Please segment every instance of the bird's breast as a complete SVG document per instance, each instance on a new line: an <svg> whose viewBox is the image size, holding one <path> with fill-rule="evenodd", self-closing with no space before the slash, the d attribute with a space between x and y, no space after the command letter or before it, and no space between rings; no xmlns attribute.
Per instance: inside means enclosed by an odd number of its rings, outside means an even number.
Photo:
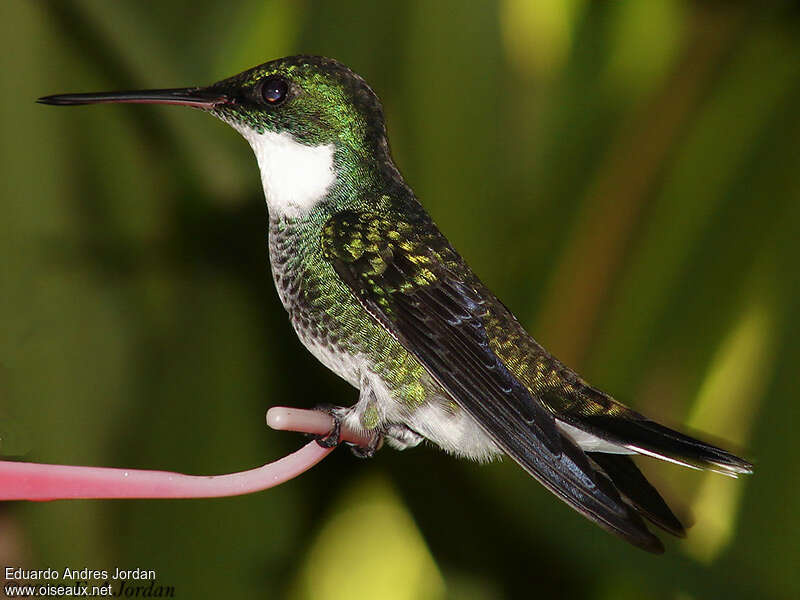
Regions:
<svg viewBox="0 0 800 600"><path fill-rule="evenodd" d="M272 275L280 299L301 342L321 363L357 388L364 361L361 357L363 332L359 331L357 316L362 310L356 304L320 252L317 234L310 230L309 225L271 217L269 237L269 250Z"/></svg>

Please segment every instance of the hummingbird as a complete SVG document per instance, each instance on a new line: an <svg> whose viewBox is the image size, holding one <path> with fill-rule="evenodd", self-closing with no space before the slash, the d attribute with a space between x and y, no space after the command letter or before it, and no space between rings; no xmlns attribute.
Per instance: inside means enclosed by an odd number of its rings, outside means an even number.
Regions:
<svg viewBox="0 0 800 600"><path fill-rule="evenodd" d="M734 477L752 472L752 464L726 451L652 421L594 387L544 349L475 274L434 223L396 167L390 151L381 102L365 80L343 64L331 58L303 55L272 60L206 87L50 95L37 100L43 104L149 103L188 106L210 113L230 125L248 141L257 159L269 214L269 257L276 290L300 341L322 363L360 391L352 407L327 407L336 425L317 442L328 447L338 444L341 425L363 432L368 445L352 447L358 456L371 457L384 442L397 449L413 447L425 440L454 455L484 462L505 454L574 510L638 547L659 554L665 547L644 521L677 536L686 535L683 525L632 460L632 455L645 455L688 467L706 469Z"/></svg>

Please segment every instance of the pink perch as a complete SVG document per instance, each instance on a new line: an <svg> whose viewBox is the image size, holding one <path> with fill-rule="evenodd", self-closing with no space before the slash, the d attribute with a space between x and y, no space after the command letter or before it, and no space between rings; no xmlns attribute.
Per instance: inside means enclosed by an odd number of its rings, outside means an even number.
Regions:
<svg viewBox="0 0 800 600"><path fill-rule="evenodd" d="M259 491L279 485L301 474L315 465L331 452L334 448L323 448L313 440L297 451L276 461L248 471L216 476L194 476L173 472L0 461L0 500L114 499L127 498L203 498L242 495ZM331 416L321 412L275 406L267 412L267 424L274 429L325 435L333 425ZM341 440L363 445L367 443L357 433L343 428Z"/></svg>

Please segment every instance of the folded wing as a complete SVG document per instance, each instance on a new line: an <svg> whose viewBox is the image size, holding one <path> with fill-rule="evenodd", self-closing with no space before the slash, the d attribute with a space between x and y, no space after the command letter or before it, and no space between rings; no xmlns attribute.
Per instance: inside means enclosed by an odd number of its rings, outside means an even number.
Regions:
<svg viewBox="0 0 800 600"><path fill-rule="evenodd" d="M641 548L654 552L664 551L661 543L647 528L632 504L621 498L611 478L557 427L552 413L515 378L491 349L483 320L487 313L485 301L469 283L470 275L463 262L428 220L412 223L365 213L345 212L333 217L324 228L322 247L326 257L368 312L390 332L424 367L450 397L479 423L496 444L552 492L582 514Z"/></svg>

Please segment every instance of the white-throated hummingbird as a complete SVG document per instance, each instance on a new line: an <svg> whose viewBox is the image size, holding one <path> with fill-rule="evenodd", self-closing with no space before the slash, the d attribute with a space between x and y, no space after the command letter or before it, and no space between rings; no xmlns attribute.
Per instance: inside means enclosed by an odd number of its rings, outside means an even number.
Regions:
<svg viewBox="0 0 800 600"><path fill-rule="evenodd" d="M543 349L471 270L438 229L395 167L390 153L381 102L362 78L332 58L296 56L271 61L207 87L49 96L38 99L45 104L74 105L109 102L176 104L198 108L223 119L246 138L256 154L269 211L269 252L275 286L300 340L321 362L361 391L357 404L330 409L338 425L318 442L330 445L338 443L340 423L365 431L372 443L355 451L368 457L385 441L397 449L415 446L425 439L456 455L483 460L505 453L571 507L637 546L653 552L664 551L660 540L647 529L644 518L675 535L684 535L683 526L629 457L637 453L734 476L752 472L751 464L719 448L657 424L594 388Z"/></svg>

